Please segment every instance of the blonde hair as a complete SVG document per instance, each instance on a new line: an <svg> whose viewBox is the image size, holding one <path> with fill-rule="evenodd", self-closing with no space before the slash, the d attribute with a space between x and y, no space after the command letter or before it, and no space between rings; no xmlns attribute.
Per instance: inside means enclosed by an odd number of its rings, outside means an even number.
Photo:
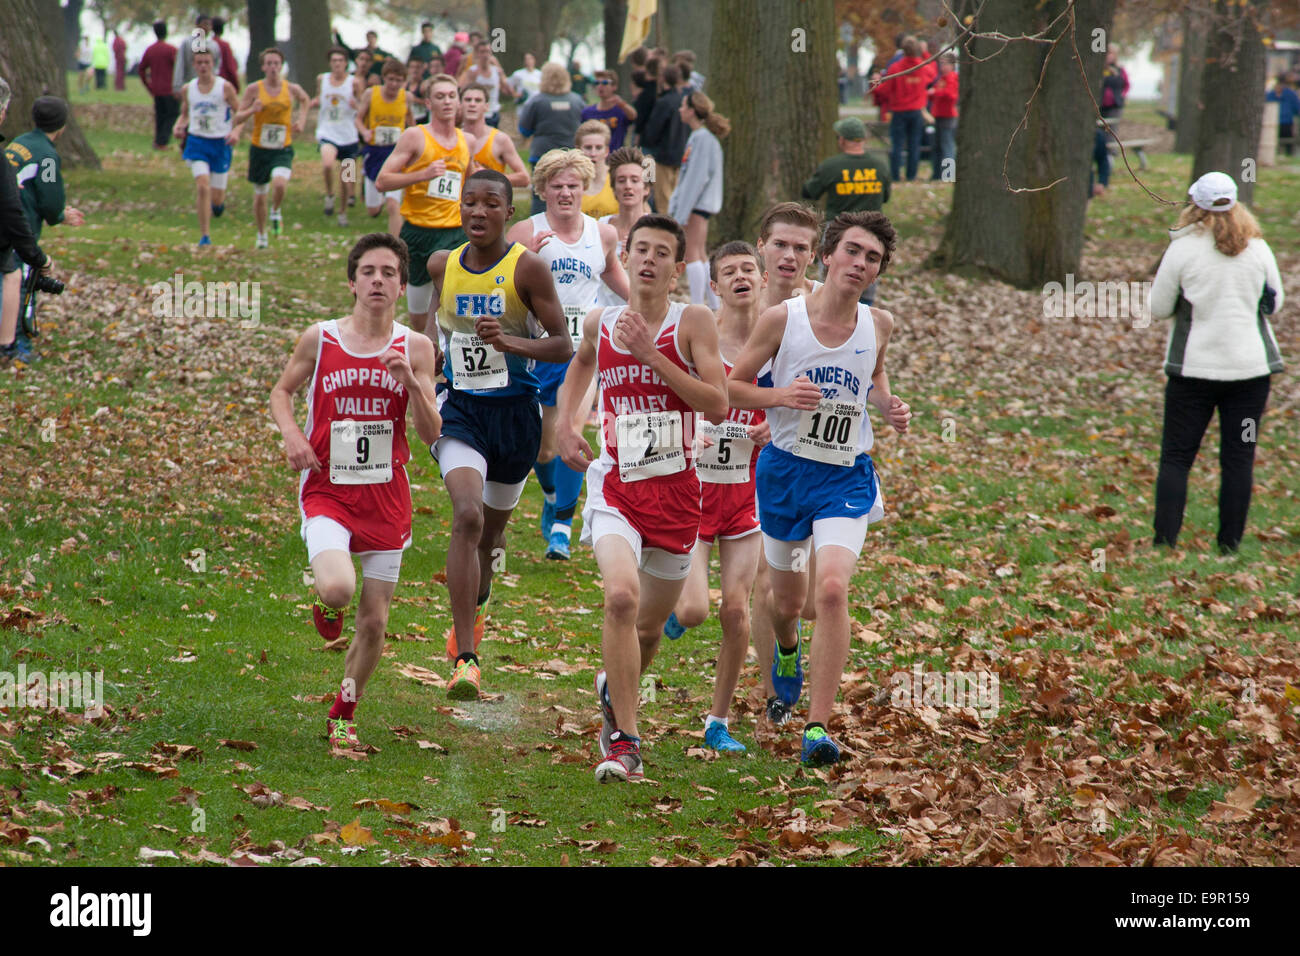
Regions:
<svg viewBox="0 0 1300 956"><path fill-rule="evenodd" d="M1251 238L1262 238L1261 228L1252 213L1242 203L1238 202L1226 211L1211 211L1189 203L1179 217L1177 229L1195 225L1201 230L1208 229L1211 233L1218 251L1227 256L1236 256L1246 249Z"/></svg>
<svg viewBox="0 0 1300 956"><path fill-rule="evenodd" d="M597 119L590 119L581 123L576 132L574 142L576 146L580 146L582 139L589 135L602 135L607 146L611 139L611 131L608 125Z"/></svg>
<svg viewBox="0 0 1300 956"><path fill-rule="evenodd" d="M714 112L714 104L706 95L698 91L694 91L686 95L687 105L704 124L709 131L719 138L725 138L731 130L731 124L728 118L719 113Z"/></svg>
<svg viewBox="0 0 1300 956"><path fill-rule="evenodd" d="M561 64L552 61L542 65L539 86L539 92L544 94L559 95L571 92L572 86L572 80L566 68Z"/></svg>
<svg viewBox="0 0 1300 956"><path fill-rule="evenodd" d="M541 196L549 182L555 175L568 170L576 171L581 179L584 192L590 188L595 177L595 165L579 149L553 149L544 154L533 167L532 184L534 192Z"/></svg>

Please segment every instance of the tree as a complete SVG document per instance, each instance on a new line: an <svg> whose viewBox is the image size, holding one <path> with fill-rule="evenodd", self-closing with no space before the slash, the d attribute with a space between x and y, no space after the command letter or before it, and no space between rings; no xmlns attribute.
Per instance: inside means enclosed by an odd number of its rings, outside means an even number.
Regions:
<svg viewBox="0 0 1300 956"><path fill-rule="evenodd" d="M628 5L626 0L603 0L604 52L604 68L617 71L619 78L619 90L628 97L631 68L627 62L619 63L625 31Z"/></svg>
<svg viewBox="0 0 1300 956"><path fill-rule="evenodd" d="M1201 98L1207 36L1204 18L1188 9L1181 13L1182 39L1179 55L1179 74L1177 96L1174 151L1180 153L1193 153L1196 148L1203 105Z"/></svg>
<svg viewBox="0 0 1300 956"><path fill-rule="evenodd" d="M984 0L982 6L968 0L957 11L962 17L980 11L970 25L977 35L962 44L957 159L953 205L941 244L929 261L942 269L970 265L1014 285L1029 289L1077 271L1080 261L1096 115L1093 97L1098 96L1105 49L1094 41L1108 34L1116 0ZM997 30L1013 37L1029 34L1060 38L1055 42L1027 41L1006 42L977 34Z"/></svg>
<svg viewBox="0 0 1300 956"><path fill-rule="evenodd" d="M1265 54L1261 35L1266 23L1267 7L1264 0L1244 0L1240 4L1215 0L1211 6L1201 97L1204 106L1198 125L1192 181L1209 171L1223 171L1237 180L1239 200L1249 204L1253 198L1259 140L1262 127L1265 83Z"/></svg>
<svg viewBox="0 0 1300 956"><path fill-rule="evenodd" d="M245 68L246 83L250 84L262 78L263 74L260 63L260 54L262 50L275 45L275 37L274 28L277 10L277 0L247 0L247 9L250 37L250 46Z"/></svg>
<svg viewBox="0 0 1300 956"><path fill-rule="evenodd" d="M80 18L84 4L84 0L69 0L66 4L61 7L62 27L62 39L61 48L64 55L65 69L70 71L75 70L77 61L77 52L80 35Z"/></svg>
<svg viewBox="0 0 1300 956"><path fill-rule="evenodd" d="M490 31L503 28L507 49L495 53L507 74L522 66L524 53L533 52L539 65L547 61L561 12L566 0L534 0L524 3L513 0L485 0Z"/></svg>
<svg viewBox="0 0 1300 956"><path fill-rule="evenodd" d="M37 4L36 0L5 0L0 6L0 75L6 78L13 90L6 119L0 131L8 139L31 129L31 110L34 102L39 96L50 95L67 99L66 76L63 66L64 37L63 33L64 13L57 3ZM99 168L101 162L86 140L74 116L70 115L66 130L58 143L58 152L68 166L83 165Z"/></svg>
<svg viewBox="0 0 1300 956"><path fill-rule="evenodd" d="M718 0L715 6L715 22L726 25L745 24L745 29L716 29L712 34L708 91L718 110L733 122L732 132L724 141L724 207L712 220L714 238L757 238L757 223L769 204L799 196L802 183L834 147L832 125L839 113L834 52L837 36L832 5L791 0L766 0L762 18L755 23L748 0Z"/></svg>
<svg viewBox="0 0 1300 956"><path fill-rule="evenodd" d="M327 70L328 64L325 54L332 44L328 0L289 0L291 18L289 60L292 80L310 91L314 88L313 76Z"/></svg>
<svg viewBox="0 0 1300 956"><path fill-rule="evenodd" d="M696 53L695 70L708 77L710 73L710 51L716 5L712 0L659 0L659 16L663 26L664 46L671 52L689 49ZM748 32L742 28L739 32L744 37Z"/></svg>

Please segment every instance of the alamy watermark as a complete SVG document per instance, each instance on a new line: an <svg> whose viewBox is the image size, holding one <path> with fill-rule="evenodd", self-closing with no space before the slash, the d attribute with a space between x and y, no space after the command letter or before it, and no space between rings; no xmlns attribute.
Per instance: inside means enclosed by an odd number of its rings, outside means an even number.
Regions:
<svg viewBox="0 0 1300 956"><path fill-rule="evenodd" d="M892 674L890 680L892 686L891 703L898 708L929 706L952 709L973 708L984 720L990 720L997 716L1000 706L1000 679L993 671L925 671L923 663L914 664L911 672L899 671Z"/></svg>
<svg viewBox="0 0 1300 956"><path fill-rule="evenodd" d="M1065 283L1049 282L1043 286L1043 317L1051 319L1096 318L1129 319L1133 328L1144 329L1151 325L1150 302L1151 282L1086 281L1076 282L1072 273L1065 276Z"/></svg>
<svg viewBox="0 0 1300 956"><path fill-rule="evenodd" d="M197 318L212 319L239 318L240 328L251 329L260 325L260 281L185 281L184 273L177 271L170 281L157 281L149 288L154 297L152 309L153 315L158 318Z"/></svg>
<svg viewBox="0 0 1300 956"><path fill-rule="evenodd" d="M83 711L89 718L103 716L104 694L104 672L51 671L48 676L42 671L27 672L25 664L19 664L17 672L0 671L0 707Z"/></svg>

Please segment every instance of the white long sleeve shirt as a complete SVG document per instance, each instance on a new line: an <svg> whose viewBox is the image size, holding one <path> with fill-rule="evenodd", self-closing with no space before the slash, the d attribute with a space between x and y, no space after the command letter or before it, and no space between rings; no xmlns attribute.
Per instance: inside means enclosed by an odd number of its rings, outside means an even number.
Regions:
<svg viewBox="0 0 1300 956"><path fill-rule="evenodd" d="M1175 232L1159 267L1149 295L1152 318L1175 318L1169 335L1164 370L1167 374L1223 381L1243 380L1283 371L1283 363L1275 337L1266 316L1279 310L1284 300L1279 268L1268 244L1261 238L1251 239L1246 249L1236 256L1225 256L1215 247L1212 231L1196 224Z"/></svg>
<svg viewBox="0 0 1300 956"><path fill-rule="evenodd" d="M690 134L682 160L680 176L669 202L668 215L683 225L695 209L712 214L720 211L723 204L723 151L717 137L702 125Z"/></svg>

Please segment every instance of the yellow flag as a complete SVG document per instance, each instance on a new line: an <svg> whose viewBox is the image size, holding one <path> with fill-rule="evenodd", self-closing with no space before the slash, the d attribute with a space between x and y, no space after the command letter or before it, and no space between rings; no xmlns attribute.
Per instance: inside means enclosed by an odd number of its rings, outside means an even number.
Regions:
<svg viewBox="0 0 1300 956"><path fill-rule="evenodd" d="M657 11L657 0L628 0L628 10L622 47L619 57L619 62L623 62L631 52L647 40L650 30L650 21Z"/></svg>

